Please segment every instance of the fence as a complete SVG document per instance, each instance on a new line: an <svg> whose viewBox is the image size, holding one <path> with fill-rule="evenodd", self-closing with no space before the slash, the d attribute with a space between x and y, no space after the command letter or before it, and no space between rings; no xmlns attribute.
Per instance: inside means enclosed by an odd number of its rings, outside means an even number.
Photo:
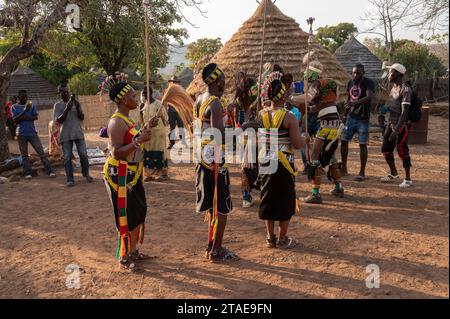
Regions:
<svg viewBox="0 0 450 319"><path fill-rule="evenodd" d="M420 98L425 102L432 102L443 101L448 100L449 96L449 79L438 78L434 79L430 79L416 80L414 83L414 88Z"/></svg>
<svg viewBox="0 0 450 319"><path fill-rule="evenodd" d="M107 96L103 96L103 103L98 95L95 96L79 96L78 99L82 107L85 117L83 124L85 130L96 130L107 125L109 119L116 109L115 103L110 102ZM43 135L47 135L49 122L53 120L53 109L45 109L39 111L39 119L35 124L39 133ZM138 110L133 110L131 113L131 117L137 121L139 115Z"/></svg>

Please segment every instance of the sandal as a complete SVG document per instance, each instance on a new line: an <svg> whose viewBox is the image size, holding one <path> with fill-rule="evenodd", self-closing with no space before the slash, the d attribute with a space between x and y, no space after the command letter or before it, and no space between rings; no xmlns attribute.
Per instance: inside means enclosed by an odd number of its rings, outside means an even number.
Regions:
<svg viewBox="0 0 450 319"><path fill-rule="evenodd" d="M270 249L276 248L277 241L277 237L275 235L271 235L270 238L266 238L266 242L267 248L271 248Z"/></svg>
<svg viewBox="0 0 450 319"><path fill-rule="evenodd" d="M130 254L130 259L133 261L139 261L151 259L151 257L145 254L141 253L140 254L138 249Z"/></svg>
<svg viewBox="0 0 450 319"><path fill-rule="evenodd" d="M209 254L209 258L210 262L214 263L230 261L235 261L239 260L239 257L231 251L224 247L221 247L218 252L212 252Z"/></svg>
<svg viewBox="0 0 450 319"><path fill-rule="evenodd" d="M278 248L288 250L294 248L297 244L297 242L293 239L289 237L285 236L283 240L279 241L278 242L277 244Z"/></svg>
<svg viewBox="0 0 450 319"><path fill-rule="evenodd" d="M355 181L362 182L366 180L367 178L365 176L359 175L355 177Z"/></svg>
<svg viewBox="0 0 450 319"><path fill-rule="evenodd" d="M386 183L388 183L394 180L399 179L399 175L394 175L390 174L386 176L382 178L381 177L381 182Z"/></svg>
<svg viewBox="0 0 450 319"><path fill-rule="evenodd" d="M208 244L207 248L205 250L205 258L209 260L210 258L210 256L213 246L212 242L211 244Z"/></svg>
<svg viewBox="0 0 450 319"><path fill-rule="evenodd" d="M134 272L136 269L136 265L133 261L129 260L122 260L120 261L119 262L119 266L120 270L128 271L130 272Z"/></svg>

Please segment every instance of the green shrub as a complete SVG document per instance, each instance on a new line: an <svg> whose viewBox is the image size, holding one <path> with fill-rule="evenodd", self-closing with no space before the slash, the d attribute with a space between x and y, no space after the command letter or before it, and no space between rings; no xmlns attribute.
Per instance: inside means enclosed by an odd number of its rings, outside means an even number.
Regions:
<svg viewBox="0 0 450 319"><path fill-rule="evenodd" d="M88 72L83 72L74 75L69 81L68 85L71 92L77 95L93 95L97 94L98 90L98 77L96 74Z"/></svg>

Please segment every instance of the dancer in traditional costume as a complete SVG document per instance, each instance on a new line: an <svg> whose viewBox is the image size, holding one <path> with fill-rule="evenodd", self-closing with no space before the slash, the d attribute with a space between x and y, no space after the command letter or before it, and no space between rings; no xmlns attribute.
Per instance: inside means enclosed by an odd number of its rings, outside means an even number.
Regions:
<svg viewBox="0 0 450 319"><path fill-rule="evenodd" d="M153 117L158 116L160 120L157 126L152 129L152 139L144 144L144 174L145 176L144 181L156 180L159 181L165 181L169 178L168 175L167 133L168 117L167 111L161 102L153 98L153 91L150 86L150 102L148 103L146 88L142 93L140 114L142 123L146 123Z"/></svg>
<svg viewBox="0 0 450 319"><path fill-rule="evenodd" d="M196 211L200 213L205 213L209 222L209 228L208 245L206 253L206 257L212 262L217 262L238 259L234 253L222 246L223 237L227 221L227 216L232 210L232 204L229 186L230 180L228 169L224 159L224 152L219 152L224 146L225 137L224 118L224 108L220 101L225 89L225 75L218 65L213 63L207 65L202 72L202 79L207 84L208 88L207 92L198 97L194 107L194 117L196 120L196 131L200 130L203 132L208 129L214 129L219 131L222 136L213 138L208 134L204 134L200 137L196 135L194 143L201 146L201 161L196 167L196 192L197 196L196 207Z"/></svg>
<svg viewBox="0 0 450 319"><path fill-rule="evenodd" d="M157 118L153 119L141 129L137 123L129 117L130 111L136 109L139 104L137 93L133 89L126 81L126 76L109 76L101 88L109 90L109 98L117 104L117 112L113 114L108 124L107 133L109 137L109 149L110 153L104 167L104 176L106 188L112 202L117 229L119 237L117 251L117 255L121 269L132 270L136 267L135 261L147 257L138 251L137 247L138 243L142 244L144 239L145 220L147 212L145 192L142 179L144 163L143 150L143 143L150 141L151 127L157 126Z"/></svg>
<svg viewBox="0 0 450 319"><path fill-rule="evenodd" d="M309 112L318 113L317 117L320 124L320 128L314 141L310 164L308 162L308 177L312 182L312 192L308 197L303 200L307 203L318 204L322 204L322 199L320 191L321 177L324 168L329 167L327 177L335 184L335 188L332 190L331 194L337 197L344 197L344 189L341 182L340 166L335 156L336 149L338 148L340 137L343 131L344 127L339 115L337 106L337 84L334 80L321 78L323 67L321 63L317 61L310 61L309 68L305 73L305 81L309 82L309 90L305 95L293 96L291 100L295 103L304 103L305 99L309 101L311 106Z"/></svg>
<svg viewBox="0 0 450 319"><path fill-rule="evenodd" d="M260 158L261 202L259 210L259 218L265 221L267 236L267 247L289 249L295 247L296 241L287 236L289 223L296 211L296 202L295 179L297 173L294 162L294 149L301 149L305 144L305 136L301 135L298 122L294 115L284 108L288 91L280 72L273 72L267 79L262 93L271 104L259 113L262 126L261 132L265 138L259 142L261 146ZM279 221L278 240L275 234L275 221ZM275 141L278 148L273 150Z"/></svg>
<svg viewBox="0 0 450 319"><path fill-rule="evenodd" d="M254 89L257 84L255 79L246 76L245 72L239 72L234 101L232 105L233 109L232 115L233 117L233 127L238 128L242 128L245 132L245 123L249 123L255 119L256 115L254 111L251 107L257 98L257 86L255 91ZM253 204L253 199L251 193L253 189L259 189L258 180L258 168L257 163L252 163L249 160L249 151L247 143L248 139L246 135L242 140L244 149L244 157L242 162L241 175L241 183L243 203L243 208L250 208Z"/></svg>

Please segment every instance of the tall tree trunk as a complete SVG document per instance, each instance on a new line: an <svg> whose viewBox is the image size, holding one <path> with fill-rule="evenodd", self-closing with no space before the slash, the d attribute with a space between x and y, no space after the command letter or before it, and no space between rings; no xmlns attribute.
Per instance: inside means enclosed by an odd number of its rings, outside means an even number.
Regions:
<svg viewBox="0 0 450 319"><path fill-rule="evenodd" d="M10 83L10 78L13 68L10 66L4 73L1 69L0 82L0 104L2 109L0 113L0 129L1 127L0 134L0 162L1 162L9 158L10 156L8 141L6 130L5 121L6 120L3 115L3 110L6 105L7 101L7 91L9 87Z"/></svg>
<svg viewBox="0 0 450 319"><path fill-rule="evenodd" d="M8 158L9 158L10 154L7 136L5 122L3 115L3 111L1 111L0 114L0 126L1 130L0 135L0 163ZM0 101L0 104L2 108L2 110L6 103L6 97L4 100L3 97Z"/></svg>
<svg viewBox="0 0 450 319"><path fill-rule="evenodd" d="M65 9L70 0L59 0L55 7L54 11L39 25L34 30L30 39L28 39L29 35L28 32L25 32L23 40L20 46L14 47L7 51L6 53L0 61L0 102L2 107L4 106L7 98L7 91L10 81L10 77L18 62L31 56L34 54L42 43L45 32L52 27L67 15ZM0 162L10 157L3 115L0 118ZM35 18L33 17L24 17L25 20Z"/></svg>

